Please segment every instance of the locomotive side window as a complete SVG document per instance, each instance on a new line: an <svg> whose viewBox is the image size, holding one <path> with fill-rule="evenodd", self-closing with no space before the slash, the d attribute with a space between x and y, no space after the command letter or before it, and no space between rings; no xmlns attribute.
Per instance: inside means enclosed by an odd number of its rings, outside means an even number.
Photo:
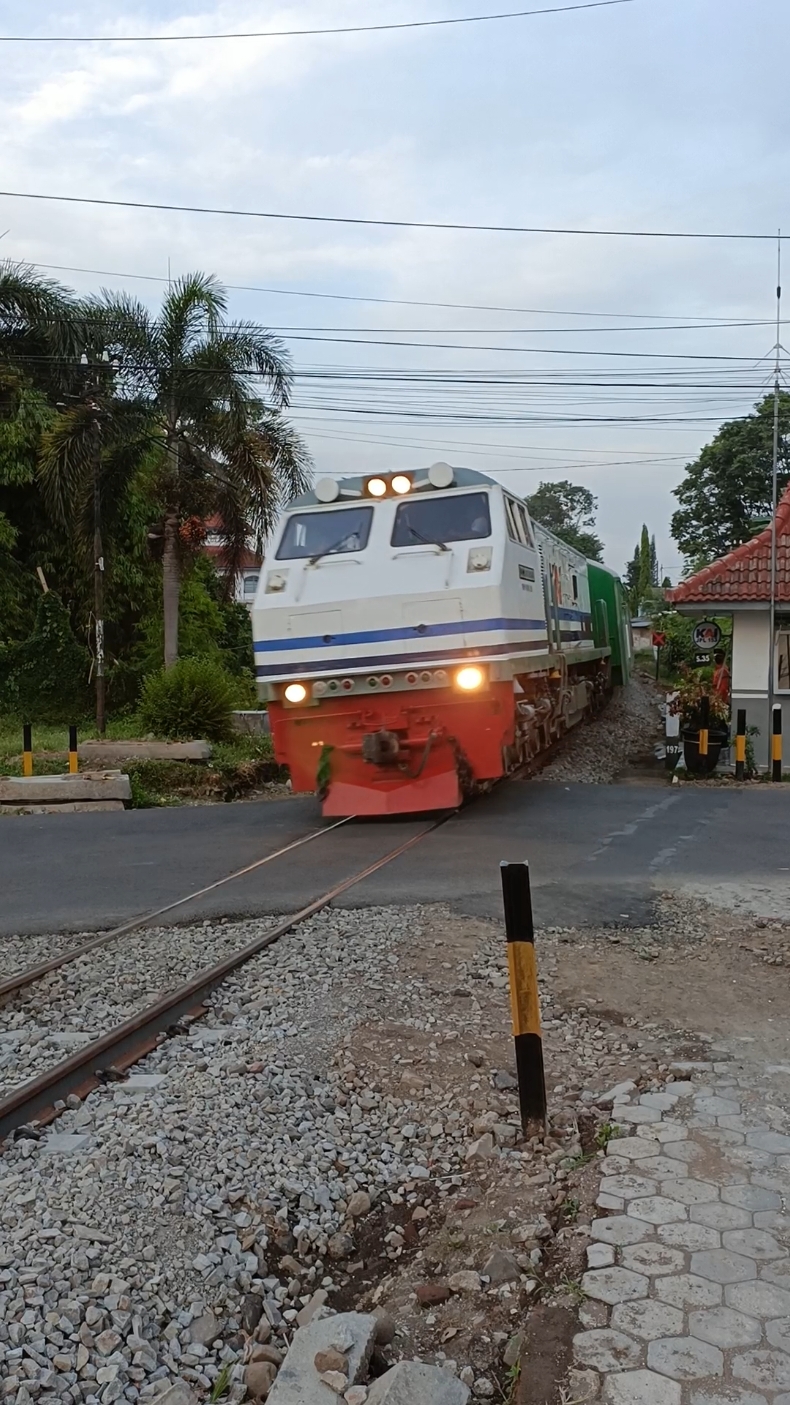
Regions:
<svg viewBox="0 0 790 1405"><path fill-rule="evenodd" d="M288 519L275 559L287 560L353 552L364 550L367 544L372 523L373 507L368 505L355 508L346 508L295 514Z"/></svg>
<svg viewBox="0 0 790 1405"><path fill-rule="evenodd" d="M422 543L433 544L444 544L448 542L487 538L491 535L491 526L488 497L487 493L471 493L440 498L411 499L398 505L390 545L397 547L411 546Z"/></svg>
<svg viewBox="0 0 790 1405"><path fill-rule="evenodd" d="M534 545L526 508L520 501L514 504L516 510L523 534L523 541L528 547L533 547Z"/></svg>
<svg viewBox="0 0 790 1405"><path fill-rule="evenodd" d="M509 538L515 542L523 542L519 531L518 520L516 513L516 504L506 496L504 498L505 512Z"/></svg>

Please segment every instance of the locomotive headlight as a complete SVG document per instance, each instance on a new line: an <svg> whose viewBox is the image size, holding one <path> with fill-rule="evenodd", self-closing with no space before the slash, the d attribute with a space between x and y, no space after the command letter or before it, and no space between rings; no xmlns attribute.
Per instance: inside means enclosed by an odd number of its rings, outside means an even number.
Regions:
<svg viewBox="0 0 790 1405"><path fill-rule="evenodd" d="M411 490L411 479L407 476L403 474L396 474L391 481L391 485L394 492L399 495L403 495L407 493Z"/></svg>
<svg viewBox="0 0 790 1405"><path fill-rule="evenodd" d="M465 691L473 691L481 687L484 681L484 675L482 670L475 666L467 666L459 670L455 676L455 681L458 687Z"/></svg>
<svg viewBox="0 0 790 1405"><path fill-rule="evenodd" d="M303 684L299 683L293 683L286 686L284 693L285 699L292 704L298 704L304 701L307 695L307 690Z"/></svg>
<svg viewBox="0 0 790 1405"><path fill-rule="evenodd" d="M374 497L379 498L385 496L387 491L387 485L384 479L376 477L368 480L366 487L369 494Z"/></svg>

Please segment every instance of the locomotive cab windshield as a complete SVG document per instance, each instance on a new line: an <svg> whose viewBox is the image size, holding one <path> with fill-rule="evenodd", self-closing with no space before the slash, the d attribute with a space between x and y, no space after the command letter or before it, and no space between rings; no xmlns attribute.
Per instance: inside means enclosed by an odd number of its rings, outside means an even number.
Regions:
<svg viewBox="0 0 790 1405"><path fill-rule="evenodd" d="M445 547L447 542L484 539L491 535L491 522L488 495L484 491L441 497L413 498L403 502L397 507L390 544L395 547L406 547L420 542Z"/></svg>
<svg viewBox="0 0 790 1405"><path fill-rule="evenodd" d="M372 506L351 507L292 514L288 519L275 558L279 560L293 560L306 558L316 560L325 555L361 551L365 549L370 533L373 514Z"/></svg>

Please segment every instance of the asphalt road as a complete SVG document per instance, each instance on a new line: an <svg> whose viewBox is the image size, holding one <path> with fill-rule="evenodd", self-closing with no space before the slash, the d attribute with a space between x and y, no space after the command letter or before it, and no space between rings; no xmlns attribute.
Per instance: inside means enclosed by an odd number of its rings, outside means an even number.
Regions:
<svg viewBox="0 0 790 1405"><path fill-rule="evenodd" d="M736 907L746 892L770 913L790 913L790 789L763 787L744 790L679 788L651 785L586 786L514 781L502 785L430 833L422 843L346 892L339 901L349 906L442 901L465 913L498 917L501 913L499 863L504 859L530 861L536 917L541 924L640 924L649 918L657 892L675 887ZM273 802L0 820L0 933L100 930L186 895L325 825L314 799L301 797ZM425 828L429 820L351 822L183 908L169 920L293 911Z"/></svg>

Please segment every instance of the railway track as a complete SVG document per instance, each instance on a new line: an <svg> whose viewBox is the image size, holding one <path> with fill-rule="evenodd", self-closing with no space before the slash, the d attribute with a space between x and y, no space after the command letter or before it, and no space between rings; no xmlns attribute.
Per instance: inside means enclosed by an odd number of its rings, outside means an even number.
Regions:
<svg viewBox="0 0 790 1405"><path fill-rule="evenodd" d="M443 815L418 833L338 883L299 910L270 927L253 940L202 969L120 1023L82 1045L75 1052L7 1093L0 1101L0 1144L22 1127L50 1122L71 1094L83 1097L99 1083L122 1078L125 1072L171 1034L181 1033L206 1011L206 1000L225 978L320 911L340 895L410 850L451 816ZM0 997L10 998L33 987L46 976L112 944L118 938L136 930L218 888L234 881L348 823L343 820L303 837L261 859L152 912L141 915L47 960L17 972L0 985Z"/></svg>

